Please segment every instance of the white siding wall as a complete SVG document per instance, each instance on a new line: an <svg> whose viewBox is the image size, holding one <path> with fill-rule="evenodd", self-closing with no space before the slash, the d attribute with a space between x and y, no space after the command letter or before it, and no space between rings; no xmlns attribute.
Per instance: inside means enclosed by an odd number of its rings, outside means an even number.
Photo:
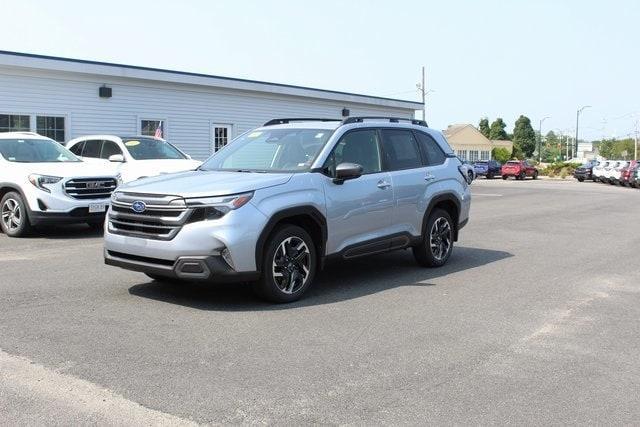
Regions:
<svg viewBox="0 0 640 427"><path fill-rule="evenodd" d="M88 134L102 134L133 135L139 133L139 122L140 118L157 119L166 119L166 138L195 158L204 159L212 153L211 123L233 124L233 137L273 118L284 117L318 117L339 118L343 107L349 108L351 115L389 115L412 118L414 114L413 110L282 95L226 89L219 89L193 85L157 82L115 77L110 78L74 73L37 71L0 66L0 113L66 115L66 140ZM109 99L98 98L98 88L104 84L112 88L113 96Z"/></svg>

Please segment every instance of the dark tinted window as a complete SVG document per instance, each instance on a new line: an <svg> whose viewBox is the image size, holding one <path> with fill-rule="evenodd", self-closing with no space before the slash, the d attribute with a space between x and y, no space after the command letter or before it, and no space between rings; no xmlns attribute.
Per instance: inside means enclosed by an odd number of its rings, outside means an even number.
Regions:
<svg viewBox="0 0 640 427"><path fill-rule="evenodd" d="M73 153L78 156L81 156L82 151L84 147L85 143L84 141L81 142L76 144L72 147L69 150Z"/></svg>
<svg viewBox="0 0 640 427"><path fill-rule="evenodd" d="M423 156L426 160L426 164L430 166L443 164L445 162L446 158L445 154L435 140L430 136L424 133L420 132L416 132L418 140ZM477 162L480 163L487 163L486 162Z"/></svg>
<svg viewBox="0 0 640 427"><path fill-rule="evenodd" d="M363 166L363 174L380 172L382 170L379 141L376 130L367 130L351 131L344 135L335 147L326 164L327 170L330 176L334 176L335 172L335 167L341 163L355 163Z"/></svg>
<svg viewBox="0 0 640 427"><path fill-rule="evenodd" d="M422 166L422 161L418 151L418 147L412 132L408 130L382 129L383 141L383 145L386 163L390 170L397 170L413 168L418 168Z"/></svg>
<svg viewBox="0 0 640 427"><path fill-rule="evenodd" d="M104 141L103 145L102 146L101 158L104 159L108 159L111 155L122 154L122 152L116 143L112 141Z"/></svg>
<svg viewBox="0 0 640 427"><path fill-rule="evenodd" d="M101 140L89 140L85 142L85 146L82 152L83 157L95 158L99 158L101 150L102 142Z"/></svg>

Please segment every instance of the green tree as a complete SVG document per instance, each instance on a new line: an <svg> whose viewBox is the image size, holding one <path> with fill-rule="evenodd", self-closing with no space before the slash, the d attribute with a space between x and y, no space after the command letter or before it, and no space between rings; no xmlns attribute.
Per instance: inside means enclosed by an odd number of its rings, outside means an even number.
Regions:
<svg viewBox="0 0 640 427"><path fill-rule="evenodd" d="M621 159L628 160L633 158L634 152L634 147L635 143L634 139L628 138L621 140L614 139L606 139L595 143L598 147L599 154L603 157L609 159Z"/></svg>
<svg viewBox="0 0 640 427"><path fill-rule="evenodd" d="M542 149L542 157L543 161L548 162L554 162L559 161L563 158L561 156L560 141L557 135L553 131L549 131L543 140Z"/></svg>
<svg viewBox="0 0 640 427"><path fill-rule="evenodd" d="M485 117L480 120L479 125L479 130L485 137L489 138L490 136L490 128L488 118Z"/></svg>
<svg viewBox="0 0 640 427"><path fill-rule="evenodd" d="M507 148L501 147L497 147L492 149L492 158L496 160L501 163L505 163L506 162L511 158L511 154Z"/></svg>
<svg viewBox="0 0 640 427"><path fill-rule="evenodd" d="M491 124L490 128L489 139L494 140L507 140L508 138L507 134L505 130L506 129L506 125L502 118L498 118Z"/></svg>
<svg viewBox="0 0 640 427"><path fill-rule="evenodd" d="M536 149L536 133L532 128L530 119L523 115L521 115L516 121L514 127L514 132L513 136L514 148L516 147L523 153L525 157L531 157Z"/></svg>

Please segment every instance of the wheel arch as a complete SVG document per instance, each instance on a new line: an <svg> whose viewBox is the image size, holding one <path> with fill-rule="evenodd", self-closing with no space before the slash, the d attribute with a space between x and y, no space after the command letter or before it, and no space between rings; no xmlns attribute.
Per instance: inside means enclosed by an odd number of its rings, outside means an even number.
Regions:
<svg viewBox="0 0 640 427"><path fill-rule="evenodd" d="M427 224L429 217L435 208L441 208L448 212L454 223L453 225L454 229L454 241L458 241L459 222L461 207L460 201L456 195L452 193L443 193L445 194L440 194L432 198L425 212L422 223L422 235L424 236L426 232Z"/></svg>
<svg viewBox="0 0 640 427"><path fill-rule="evenodd" d="M256 244L255 257L256 267L257 271L262 271L262 260L265 246L268 239L279 225L286 224L290 224L299 226L307 231L310 235L316 248L318 259L318 265L322 268L328 232L327 229L327 222L325 217L315 206L299 206L280 210L273 214L261 232Z"/></svg>

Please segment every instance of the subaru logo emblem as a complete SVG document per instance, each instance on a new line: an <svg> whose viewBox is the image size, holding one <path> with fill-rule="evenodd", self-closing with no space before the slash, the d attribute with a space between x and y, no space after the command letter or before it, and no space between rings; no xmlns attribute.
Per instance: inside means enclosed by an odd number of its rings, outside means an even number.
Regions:
<svg viewBox="0 0 640 427"><path fill-rule="evenodd" d="M146 205L144 202L140 201L134 201L132 204L132 210L137 213L141 213L145 211L146 209Z"/></svg>

